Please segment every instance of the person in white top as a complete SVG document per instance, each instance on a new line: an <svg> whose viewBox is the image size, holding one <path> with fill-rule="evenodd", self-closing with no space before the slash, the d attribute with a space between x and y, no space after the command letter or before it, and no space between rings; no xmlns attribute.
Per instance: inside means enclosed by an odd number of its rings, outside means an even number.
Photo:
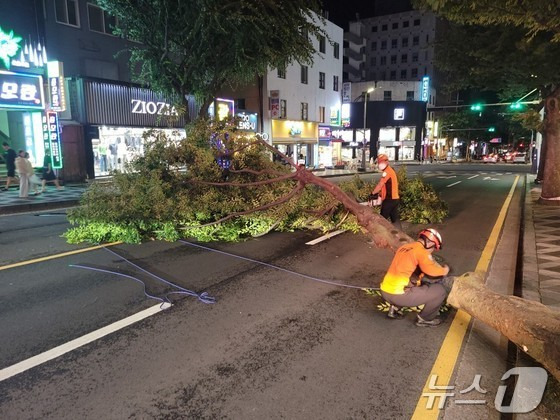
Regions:
<svg viewBox="0 0 560 420"><path fill-rule="evenodd" d="M29 189L29 177L33 174L29 172L29 168L26 162L25 156L25 152L19 149L18 156L15 160L15 164L16 170L19 175L19 197L23 198L27 198Z"/></svg>

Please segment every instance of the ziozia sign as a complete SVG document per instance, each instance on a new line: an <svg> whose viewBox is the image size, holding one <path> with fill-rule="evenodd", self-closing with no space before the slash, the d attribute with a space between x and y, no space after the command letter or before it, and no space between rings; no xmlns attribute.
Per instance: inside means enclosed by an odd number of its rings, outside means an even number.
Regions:
<svg viewBox="0 0 560 420"><path fill-rule="evenodd" d="M130 111L134 114L140 114L163 115L178 115L177 111L175 107L165 102L161 102L147 101L136 99L132 99L131 104L132 110Z"/></svg>

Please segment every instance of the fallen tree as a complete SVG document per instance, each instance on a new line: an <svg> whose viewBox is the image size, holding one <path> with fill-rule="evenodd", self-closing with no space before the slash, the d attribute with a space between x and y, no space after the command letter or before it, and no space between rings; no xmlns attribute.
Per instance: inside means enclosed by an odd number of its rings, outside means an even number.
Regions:
<svg viewBox="0 0 560 420"><path fill-rule="evenodd" d="M160 138L147 145L146 155L132 164L130 173L117 174L118 187L98 187L87 193L81 207L69 213L71 223L94 228L73 236L72 231L66 234L73 242L86 239L91 241L124 240L135 242L142 238L139 229L148 237L171 240L191 236L215 239L205 231L257 213L263 215L265 227L260 231L249 232L249 236L268 232L296 215L302 214L315 220L335 220L338 225L351 218L368 235L378 247L395 250L403 244L414 240L409 235L399 230L369 207L360 204L354 194L344 191L340 186L314 174L259 138L245 136L232 130L233 124L199 122L188 138L177 144L167 143ZM499 295L485 287L483 273L468 273L455 280L448 302L457 309L461 309L496 329L547 368L560 380L560 316L542 305L511 296ZM284 162L285 166L270 161L270 153ZM95 233L95 226L102 224L105 230ZM361 186L362 191L371 191L371 186ZM218 240L227 240L228 236L218 236ZM232 224L227 229L237 229L238 225ZM343 213L347 216L336 218Z"/></svg>

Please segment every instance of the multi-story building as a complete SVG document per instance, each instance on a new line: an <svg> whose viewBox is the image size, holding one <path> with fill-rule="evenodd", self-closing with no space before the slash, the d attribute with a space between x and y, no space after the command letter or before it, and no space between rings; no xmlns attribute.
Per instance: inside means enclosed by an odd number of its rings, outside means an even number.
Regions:
<svg viewBox="0 0 560 420"><path fill-rule="evenodd" d="M235 90L224 90L219 95L224 98L232 98L238 110L241 109L246 119L251 115L259 114L259 131L265 133L272 145L301 163L311 167L320 165L331 166L335 164L337 159L333 154L331 140L332 129L341 128L342 57L343 29L325 19L324 28L328 38L322 36L318 39L312 39L316 52L310 65L292 63L284 69L271 69L262 79L261 83Z"/></svg>
<svg viewBox="0 0 560 420"><path fill-rule="evenodd" d="M170 100L150 90L131 83L128 52L135 42L112 34L112 27L119 23L91 1L83 0L47 0L43 1L21 0L16 5L6 0L1 0L0 28L7 34L13 34L9 59L0 61L0 87L5 90L14 86L19 89L26 84L21 81L33 81L38 102L34 104L8 99L8 92L0 93L0 137L8 139L14 149L29 150L34 166L43 166L44 155L56 155L54 165L65 180L81 180L105 174L111 169L122 168L124 163L143 151L143 135L147 129L169 127L169 122L162 119L165 104L170 104ZM184 120L174 119L173 127L184 129ZM43 124L45 119L52 120L52 124Z"/></svg>

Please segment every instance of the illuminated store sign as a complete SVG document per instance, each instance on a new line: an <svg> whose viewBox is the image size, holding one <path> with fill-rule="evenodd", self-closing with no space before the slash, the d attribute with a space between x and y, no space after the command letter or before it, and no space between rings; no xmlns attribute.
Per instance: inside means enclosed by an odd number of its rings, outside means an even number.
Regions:
<svg viewBox="0 0 560 420"><path fill-rule="evenodd" d="M236 116L238 119L237 127L239 130L257 132L257 113L253 113L239 112Z"/></svg>
<svg viewBox="0 0 560 420"><path fill-rule="evenodd" d="M216 118L219 122L229 117L233 117L235 111L234 108L234 101L227 99L217 98L210 106L208 111L210 116Z"/></svg>
<svg viewBox="0 0 560 420"><path fill-rule="evenodd" d="M341 120L340 111L339 107L331 107L330 112L330 124L336 126L340 126L341 124Z"/></svg>
<svg viewBox="0 0 560 420"><path fill-rule="evenodd" d="M0 71L0 107L11 108L44 109L43 81L41 76L36 75L13 73L12 72Z"/></svg>
<svg viewBox="0 0 560 420"><path fill-rule="evenodd" d="M280 118L281 116L280 103L279 90L271 90L270 93L270 100L271 118Z"/></svg>
<svg viewBox="0 0 560 420"><path fill-rule="evenodd" d="M425 102L428 102L429 98L429 88L430 80L429 76L424 76L422 80L421 89L421 100Z"/></svg>
<svg viewBox="0 0 560 420"><path fill-rule="evenodd" d="M341 110L341 114L342 126L347 127L351 126L350 125L350 104L348 103L343 103L342 106Z"/></svg>
<svg viewBox="0 0 560 420"><path fill-rule="evenodd" d="M58 120L57 113L49 111L43 115L42 120L43 136L45 151L45 155L50 155L52 169L58 169L62 168L62 154L61 143Z"/></svg>
<svg viewBox="0 0 560 420"><path fill-rule="evenodd" d="M40 42L34 43L26 41L24 45L20 45L22 37L15 35L12 29L7 33L0 26L0 61L6 69L10 69L11 66L24 68L41 67L47 63L47 56L46 49Z"/></svg>
<svg viewBox="0 0 560 420"><path fill-rule="evenodd" d="M165 102L160 102L146 101L135 99L131 99L131 112L134 114L140 114L163 115L179 115L175 107Z"/></svg>
<svg viewBox="0 0 560 420"><path fill-rule="evenodd" d="M49 83L50 105L50 109L59 112L66 111L66 105L65 96L64 77L62 63L58 61L52 61L47 64L47 68Z"/></svg>
<svg viewBox="0 0 560 420"><path fill-rule="evenodd" d="M405 109L403 108L395 108L394 111L394 120L404 120L405 114Z"/></svg>

